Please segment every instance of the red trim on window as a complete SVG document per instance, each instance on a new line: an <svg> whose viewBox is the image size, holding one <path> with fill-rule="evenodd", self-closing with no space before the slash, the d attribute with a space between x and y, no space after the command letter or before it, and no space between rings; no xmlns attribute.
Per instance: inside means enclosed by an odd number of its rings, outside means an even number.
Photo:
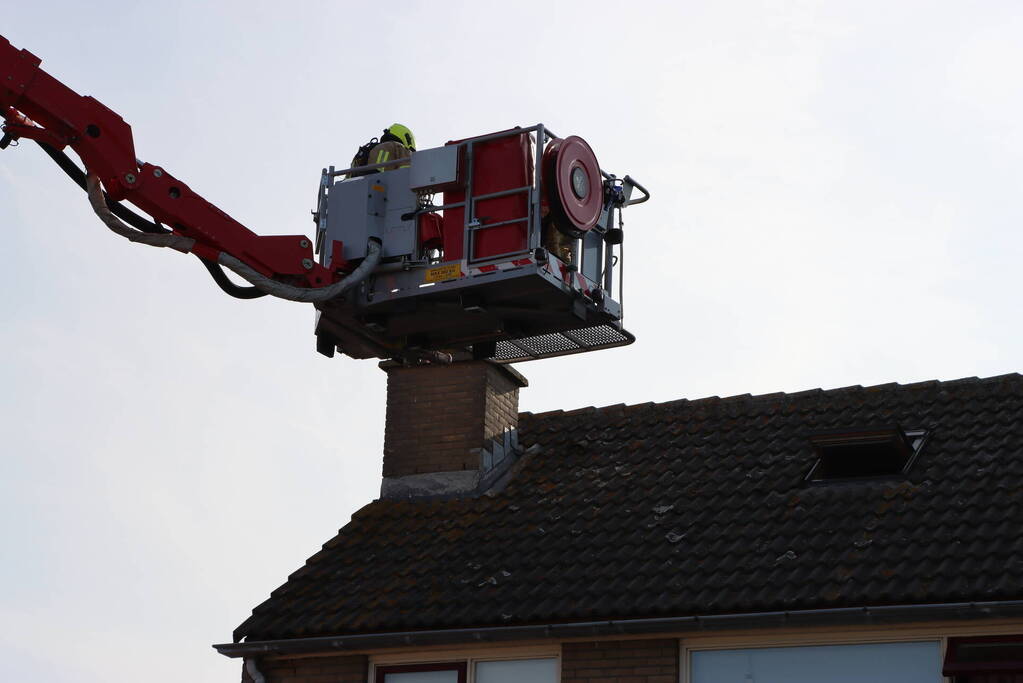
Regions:
<svg viewBox="0 0 1023 683"><path fill-rule="evenodd" d="M385 678L386 674L427 672L436 671L453 671L457 673L457 679L458 683L466 683L467 679L467 662L448 662L442 663L400 665L377 667L375 679L376 683L386 683Z"/></svg>

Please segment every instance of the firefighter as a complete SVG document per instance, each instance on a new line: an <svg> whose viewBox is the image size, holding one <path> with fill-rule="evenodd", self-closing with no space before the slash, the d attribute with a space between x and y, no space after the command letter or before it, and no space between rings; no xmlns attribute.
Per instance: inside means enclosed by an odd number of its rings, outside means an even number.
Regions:
<svg viewBox="0 0 1023 683"><path fill-rule="evenodd" d="M352 161L352 167L382 163L392 160L396 161L409 158L415 150L415 139L411 130L402 124L396 123L384 130L379 142L372 141L361 147ZM407 166L409 164L395 164L381 167L376 171L384 171ZM351 175L363 175L374 171L362 172Z"/></svg>

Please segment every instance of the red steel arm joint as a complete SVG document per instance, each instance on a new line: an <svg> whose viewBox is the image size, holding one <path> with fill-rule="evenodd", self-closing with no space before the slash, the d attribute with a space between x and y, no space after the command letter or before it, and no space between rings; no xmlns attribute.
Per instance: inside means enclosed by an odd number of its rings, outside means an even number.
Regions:
<svg viewBox="0 0 1023 683"><path fill-rule="evenodd" d="M321 287L339 280L341 276L314 262L312 240L302 235L259 237L160 167L149 164L138 167L131 128L120 116L92 97L79 95L41 69L39 59L26 50L18 50L0 35L0 112L5 120L4 131L13 139L28 138L62 149L69 146L79 155L87 170L100 178L113 200L128 200L176 233L197 240L192 250L197 255L215 262L222 251L230 254L264 275L281 279L297 286Z"/></svg>

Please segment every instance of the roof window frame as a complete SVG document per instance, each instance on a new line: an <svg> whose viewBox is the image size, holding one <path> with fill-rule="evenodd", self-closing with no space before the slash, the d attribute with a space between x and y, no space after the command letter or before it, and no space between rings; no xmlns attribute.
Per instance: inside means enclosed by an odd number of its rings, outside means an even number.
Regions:
<svg viewBox="0 0 1023 683"><path fill-rule="evenodd" d="M835 429L813 433L808 438L817 455L813 465L804 478L805 484L816 486L847 482L887 481L905 479L912 468L927 441L930 431L922 428L904 429L897 425L888 425ZM873 446L891 448L895 457L902 456L903 460L901 466L890 471L862 474L833 473L834 465L829 468L828 461L843 458L842 449L867 449ZM876 459L879 454L873 454Z"/></svg>

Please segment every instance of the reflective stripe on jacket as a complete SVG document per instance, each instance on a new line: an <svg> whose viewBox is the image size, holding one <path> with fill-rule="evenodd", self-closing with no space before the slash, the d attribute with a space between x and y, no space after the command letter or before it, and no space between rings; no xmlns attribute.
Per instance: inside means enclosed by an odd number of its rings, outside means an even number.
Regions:
<svg viewBox="0 0 1023 683"><path fill-rule="evenodd" d="M392 160L396 160L408 159L411 155L410 151L400 143L393 141L386 141L378 144L371 149L368 162L370 164L383 163ZM394 164L382 167L378 170L384 171L407 166L410 164L398 164Z"/></svg>

